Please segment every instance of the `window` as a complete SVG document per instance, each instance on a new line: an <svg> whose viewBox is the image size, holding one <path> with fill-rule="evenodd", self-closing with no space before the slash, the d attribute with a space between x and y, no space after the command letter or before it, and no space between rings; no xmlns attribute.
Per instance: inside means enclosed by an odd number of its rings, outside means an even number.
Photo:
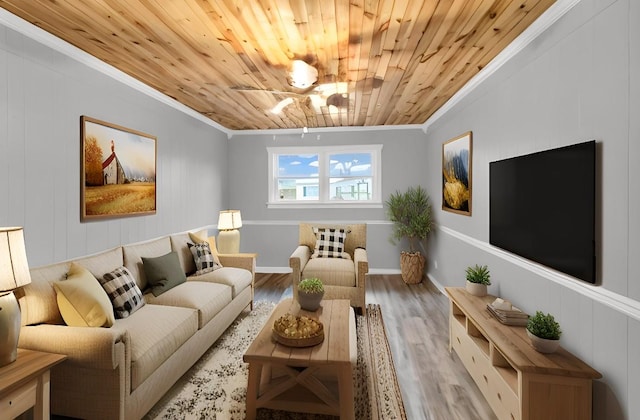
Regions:
<svg viewBox="0 0 640 420"><path fill-rule="evenodd" d="M380 188L381 156L382 145L364 145L360 146L280 147L267 148L269 160L269 196L268 205L275 207L346 207L381 206Z"/></svg>

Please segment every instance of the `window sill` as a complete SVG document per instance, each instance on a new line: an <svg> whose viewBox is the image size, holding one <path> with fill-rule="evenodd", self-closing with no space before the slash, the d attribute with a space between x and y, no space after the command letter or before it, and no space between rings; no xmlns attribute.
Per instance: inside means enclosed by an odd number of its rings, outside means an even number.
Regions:
<svg viewBox="0 0 640 420"><path fill-rule="evenodd" d="M383 202L316 202L267 202L266 205L268 209L297 209L342 208L383 208Z"/></svg>

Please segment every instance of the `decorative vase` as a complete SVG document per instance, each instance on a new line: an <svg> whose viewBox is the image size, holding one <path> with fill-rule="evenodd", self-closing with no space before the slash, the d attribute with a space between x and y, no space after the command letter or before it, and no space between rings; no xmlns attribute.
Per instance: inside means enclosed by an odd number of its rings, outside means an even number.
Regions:
<svg viewBox="0 0 640 420"><path fill-rule="evenodd" d="M324 295L324 292L317 292L311 293L300 290L298 290L298 301L300 305L301 309L309 311L316 311L320 306L321 301Z"/></svg>
<svg viewBox="0 0 640 420"><path fill-rule="evenodd" d="M466 290L472 295L480 297L488 295L487 294L487 285L479 283L474 283L467 280L466 283Z"/></svg>
<svg viewBox="0 0 640 420"><path fill-rule="evenodd" d="M559 346L560 340L554 340L541 338L533 334L527 329L527 334L529 338L534 349L541 353L554 353Z"/></svg>
<svg viewBox="0 0 640 420"><path fill-rule="evenodd" d="M422 281L425 263L425 257L419 252L409 253L411 252L402 251L400 262L402 279L407 284L417 284Z"/></svg>

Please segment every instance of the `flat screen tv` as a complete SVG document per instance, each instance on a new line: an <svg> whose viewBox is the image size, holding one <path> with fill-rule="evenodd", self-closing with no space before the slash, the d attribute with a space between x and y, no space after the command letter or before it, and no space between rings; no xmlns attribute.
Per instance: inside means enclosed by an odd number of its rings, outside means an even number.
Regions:
<svg viewBox="0 0 640 420"><path fill-rule="evenodd" d="M490 162L490 244L590 283L596 283L595 223L596 199L596 141L582 143L498 161Z"/></svg>

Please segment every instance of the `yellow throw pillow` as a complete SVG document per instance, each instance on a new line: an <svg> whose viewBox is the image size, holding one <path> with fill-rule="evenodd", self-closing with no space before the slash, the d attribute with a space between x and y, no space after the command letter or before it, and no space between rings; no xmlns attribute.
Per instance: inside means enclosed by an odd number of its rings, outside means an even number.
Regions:
<svg viewBox="0 0 640 420"><path fill-rule="evenodd" d="M115 321L113 309L109 298L97 279L86 269L77 264L72 263L66 280L53 283L57 296L58 307L65 322L69 326L92 327L111 327Z"/></svg>

